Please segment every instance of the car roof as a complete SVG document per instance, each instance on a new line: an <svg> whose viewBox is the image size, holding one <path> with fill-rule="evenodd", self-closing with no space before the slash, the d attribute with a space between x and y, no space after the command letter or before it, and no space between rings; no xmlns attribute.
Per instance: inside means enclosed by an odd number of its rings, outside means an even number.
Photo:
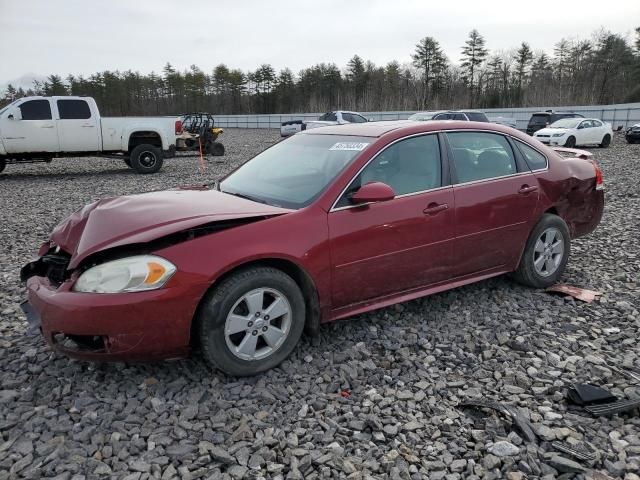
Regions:
<svg viewBox="0 0 640 480"><path fill-rule="evenodd" d="M583 116L581 114L576 112L556 111L549 112L545 111L539 111L541 112L536 112L531 115L550 115L548 116L555 115L559 115L557 114L564 115L579 115Z"/></svg>
<svg viewBox="0 0 640 480"><path fill-rule="evenodd" d="M426 122L418 122L407 120L397 120L395 121L385 121L362 123L357 123L316 128L300 132L296 135L335 135L369 137L380 137L390 132L411 134L414 133L425 133L435 131L461 129L491 130L497 132L510 134L513 129L496 124L482 122L447 120L438 120Z"/></svg>

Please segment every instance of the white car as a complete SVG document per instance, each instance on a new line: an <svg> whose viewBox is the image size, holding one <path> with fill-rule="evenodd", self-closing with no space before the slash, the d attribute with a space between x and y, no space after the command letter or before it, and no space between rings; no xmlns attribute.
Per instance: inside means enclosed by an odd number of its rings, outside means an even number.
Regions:
<svg viewBox="0 0 640 480"><path fill-rule="evenodd" d="M345 111L334 111L323 114L317 121L310 121L294 120L281 123L281 137L286 137L294 134L300 131L315 128L332 125L337 125L353 123L367 123L369 120L357 112Z"/></svg>
<svg viewBox="0 0 640 480"><path fill-rule="evenodd" d="M564 118L557 121L547 127L535 132L533 137L545 144L553 146L564 146L570 148L577 146L596 145L605 148L609 146L613 137L613 132L610 124L594 118Z"/></svg>

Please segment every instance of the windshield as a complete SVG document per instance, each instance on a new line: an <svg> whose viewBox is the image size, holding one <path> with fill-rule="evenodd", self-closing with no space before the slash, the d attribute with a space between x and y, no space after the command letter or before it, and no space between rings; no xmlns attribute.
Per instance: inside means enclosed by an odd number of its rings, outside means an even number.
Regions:
<svg viewBox="0 0 640 480"><path fill-rule="evenodd" d="M581 119L569 118L566 118L558 120L550 125L549 128L576 128L578 124L583 120Z"/></svg>
<svg viewBox="0 0 640 480"><path fill-rule="evenodd" d="M424 121L431 120L433 117L437 112L425 112L423 113L416 113L408 117L408 120L417 121Z"/></svg>
<svg viewBox="0 0 640 480"><path fill-rule="evenodd" d="M280 207L298 209L308 206L360 152L373 142L374 138L336 135L297 134L272 146L249 161L221 182L219 188L223 192Z"/></svg>

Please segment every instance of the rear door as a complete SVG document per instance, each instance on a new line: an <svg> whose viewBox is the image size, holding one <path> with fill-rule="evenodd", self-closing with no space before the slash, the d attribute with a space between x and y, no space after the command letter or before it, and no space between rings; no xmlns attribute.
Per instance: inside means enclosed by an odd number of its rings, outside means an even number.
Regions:
<svg viewBox="0 0 640 480"><path fill-rule="evenodd" d="M511 266L516 262L532 226L533 216L538 200L538 184L536 178L505 136L497 133L469 131L447 132L453 167L456 231L454 262L456 276L479 274L485 271Z"/></svg>
<svg viewBox="0 0 640 480"><path fill-rule="evenodd" d="M443 166L437 133L409 138L393 143L371 160L350 184L328 215L332 268L332 299L333 309L439 282L448 278L450 274L454 235L454 200L452 188L449 184L447 170ZM376 181L392 186L396 196L393 200L358 206L350 203L349 196L362 185Z"/></svg>
<svg viewBox="0 0 640 480"><path fill-rule="evenodd" d="M96 113L92 111L87 101L82 99L57 99L56 104L58 115L57 121L61 151L68 152L96 152L100 150L100 143L98 119Z"/></svg>
<svg viewBox="0 0 640 480"><path fill-rule="evenodd" d="M25 101L17 107L20 111L21 119L15 118L11 119L7 118L3 123L3 142L8 153L26 153L59 152L58 136L52 114L50 99L43 98Z"/></svg>

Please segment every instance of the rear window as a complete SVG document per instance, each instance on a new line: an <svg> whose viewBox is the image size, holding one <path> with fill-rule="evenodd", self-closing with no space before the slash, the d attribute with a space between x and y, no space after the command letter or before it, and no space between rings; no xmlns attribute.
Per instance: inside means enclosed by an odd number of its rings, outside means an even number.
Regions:
<svg viewBox="0 0 640 480"><path fill-rule="evenodd" d="M481 112L468 112L466 114L470 121L485 122L489 122L489 121L485 114Z"/></svg>
<svg viewBox="0 0 640 480"><path fill-rule="evenodd" d="M550 115L544 114L533 114L529 122L530 125L546 125L549 120Z"/></svg>
<svg viewBox="0 0 640 480"><path fill-rule="evenodd" d="M92 116L87 101L82 100L68 99L70 100L58 100L57 103L60 119L88 119Z"/></svg>

